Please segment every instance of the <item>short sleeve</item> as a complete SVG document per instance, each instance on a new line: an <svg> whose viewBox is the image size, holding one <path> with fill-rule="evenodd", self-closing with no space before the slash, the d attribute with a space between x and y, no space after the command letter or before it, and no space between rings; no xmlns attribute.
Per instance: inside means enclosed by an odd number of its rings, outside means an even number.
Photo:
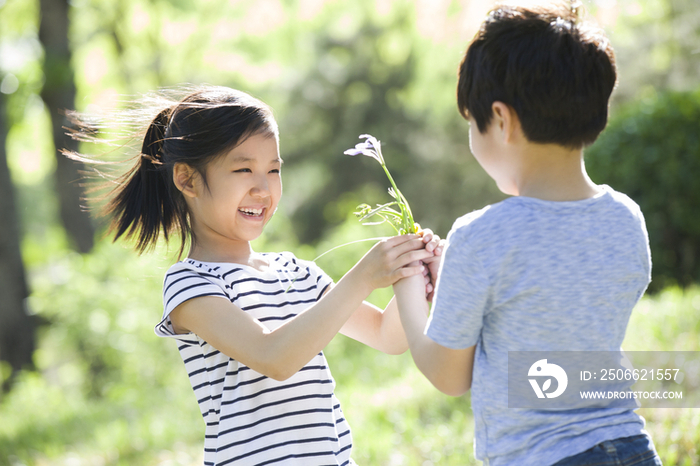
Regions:
<svg viewBox="0 0 700 466"><path fill-rule="evenodd" d="M333 279L320 268L315 262L302 260L295 257L294 260L301 267L306 268L314 281L315 281L318 292L316 296L316 300L319 300L326 292L333 283Z"/></svg>
<svg viewBox="0 0 700 466"><path fill-rule="evenodd" d="M432 312L426 327L426 335L440 345L453 349L465 349L477 343L482 327L490 290L489 279L481 263L467 237L462 230L452 230L448 236L444 257L440 268Z"/></svg>
<svg viewBox="0 0 700 466"><path fill-rule="evenodd" d="M155 332L158 336L180 338L184 336L175 333L169 317L170 313L181 304L191 299L208 296L216 296L229 299L221 287L215 284L212 280L216 276L201 272L192 270L182 263L179 263L172 266L166 275L164 280L163 293L163 299L164 309L162 321L155 328Z"/></svg>

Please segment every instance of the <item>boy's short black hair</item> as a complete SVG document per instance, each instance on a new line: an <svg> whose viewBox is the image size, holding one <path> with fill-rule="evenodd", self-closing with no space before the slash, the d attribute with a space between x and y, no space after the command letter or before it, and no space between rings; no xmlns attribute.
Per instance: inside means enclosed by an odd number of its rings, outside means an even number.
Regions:
<svg viewBox="0 0 700 466"><path fill-rule="evenodd" d="M589 24L581 22L579 17L580 9L574 1L562 3L544 2L536 6L499 5L491 11L470 44L459 69L458 102L460 113L466 118L473 117L481 133L486 131L492 117L492 102L500 101L513 107L520 119L523 131L529 141L539 143L555 143L566 147L581 148L594 142L607 123L609 98L616 83L615 59L613 50L603 31Z"/></svg>

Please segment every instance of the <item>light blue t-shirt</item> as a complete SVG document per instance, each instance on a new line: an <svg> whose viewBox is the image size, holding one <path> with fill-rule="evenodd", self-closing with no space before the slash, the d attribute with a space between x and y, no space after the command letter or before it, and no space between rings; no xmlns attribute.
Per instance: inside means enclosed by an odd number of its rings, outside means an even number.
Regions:
<svg viewBox="0 0 700 466"><path fill-rule="evenodd" d="M458 218L448 236L432 312L425 333L437 343L455 350L476 346L471 393L476 428L475 456L489 465L545 466L586 450L602 441L644 433L644 420L631 409L585 409L562 411L508 408L508 351L615 351L620 349L631 312L650 282L651 262L645 223L639 208L631 199L607 186L601 186L602 192L593 198L569 202L555 202L523 197L514 197Z"/></svg>

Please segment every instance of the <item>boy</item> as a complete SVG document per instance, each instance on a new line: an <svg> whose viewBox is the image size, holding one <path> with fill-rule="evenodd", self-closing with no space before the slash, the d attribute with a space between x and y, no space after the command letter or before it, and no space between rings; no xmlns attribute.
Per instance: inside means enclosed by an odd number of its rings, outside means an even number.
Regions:
<svg viewBox="0 0 700 466"><path fill-rule="evenodd" d="M594 141L607 124L608 100L617 80L613 50L602 32L580 22L575 6L566 1L566 6L544 5L527 7L500 5L489 14L467 51L459 71L458 102L460 112L470 122L470 144L473 155L504 193L515 196L459 218L451 230L440 267L432 314L429 318L420 278L401 280L394 287L413 359L420 370L440 391L457 397L472 388L472 405L476 427L475 456L487 465L661 465L641 418L630 408L601 408L553 410L508 408L508 351L620 351L630 313L650 282L651 263L645 224L638 206L626 196L590 180L583 165L583 148Z"/></svg>

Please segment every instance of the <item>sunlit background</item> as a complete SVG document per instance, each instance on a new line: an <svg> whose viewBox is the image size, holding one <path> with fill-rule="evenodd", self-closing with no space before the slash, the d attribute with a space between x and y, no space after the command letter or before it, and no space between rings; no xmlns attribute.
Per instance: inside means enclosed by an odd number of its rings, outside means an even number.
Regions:
<svg viewBox="0 0 700 466"><path fill-rule="evenodd" d="M75 146L64 136L62 108L107 115L137 100L140 94L185 83L209 83L242 89L272 105L280 127L285 192L278 212L255 247L259 250L290 250L309 261L332 247L353 240L392 234L389 226L361 226L353 214L358 203L388 203L386 177L371 159L342 156L366 132L382 140L385 159L420 223L445 236L456 217L504 198L468 152L468 127L456 110L456 70L465 49L493 2L472 0L198 0L0 0L0 335L0 465L201 465L203 424L175 346L154 336L152 329L161 316L160 288L165 270L176 258L176 246L139 257L125 244L112 245L105 233L105 220L80 213L79 166L62 158L56 149L68 147L110 159L133 155L114 146ZM586 155L592 178L629 194L640 204L648 222L654 260L654 276L649 296L638 306L627 334L626 348L641 350L700 350L700 215L700 4L695 0L584 0L588 15L606 29L618 56L619 84L613 95L610 127ZM477 465L472 453L474 433L469 397L449 398L434 390L415 369L409 355L385 356L340 336L326 350L337 384L337 393L355 435L354 459L361 465ZM700 410L642 410L665 465L694 465L700 463ZM372 243L364 243L332 252L317 263L338 280ZM379 290L370 298L381 306L389 300L390 290ZM116 125L110 136L125 144Z"/></svg>

